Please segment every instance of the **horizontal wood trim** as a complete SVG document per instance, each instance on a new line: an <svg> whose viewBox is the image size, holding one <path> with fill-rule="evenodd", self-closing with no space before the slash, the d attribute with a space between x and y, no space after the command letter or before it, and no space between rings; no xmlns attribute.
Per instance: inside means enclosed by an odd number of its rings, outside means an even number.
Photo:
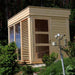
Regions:
<svg viewBox="0 0 75 75"><path fill-rule="evenodd" d="M42 60L41 62L32 62L32 64L43 64Z"/></svg>
<svg viewBox="0 0 75 75"><path fill-rule="evenodd" d="M30 64L30 61L28 60L20 60L18 61L17 59L18 63L18 64L22 64L23 65L24 63L24 66L26 61L26 64Z"/></svg>
<svg viewBox="0 0 75 75"><path fill-rule="evenodd" d="M35 34L49 34L49 32L35 32Z"/></svg>
<svg viewBox="0 0 75 75"><path fill-rule="evenodd" d="M28 19L29 18L25 18L25 19L20 22L22 22Z"/></svg>
<svg viewBox="0 0 75 75"><path fill-rule="evenodd" d="M19 21L29 15L29 8L28 7L18 13L12 17L8 19L8 26L18 21Z"/></svg>
<svg viewBox="0 0 75 75"><path fill-rule="evenodd" d="M70 17L67 15L70 15L70 10L66 10L53 8L48 8L50 7L46 8L44 8L40 7L42 8L36 7L38 8L34 7L30 7L30 15L38 15L51 16L55 16L66 17Z"/></svg>
<svg viewBox="0 0 75 75"><path fill-rule="evenodd" d="M35 44L35 46L49 46L49 44L42 43L44 44L41 43L39 44Z"/></svg>

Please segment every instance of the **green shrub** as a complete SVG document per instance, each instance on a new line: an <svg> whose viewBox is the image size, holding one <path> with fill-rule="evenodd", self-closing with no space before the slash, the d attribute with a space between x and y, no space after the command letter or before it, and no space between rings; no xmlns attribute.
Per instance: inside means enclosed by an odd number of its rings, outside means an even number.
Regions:
<svg viewBox="0 0 75 75"><path fill-rule="evenodd" d="M68 65L66 68L66 75L75 75L75 66L73 65Z"/></svg>
<svg viewBox="0 0 75 75"><path fill-rule="evenodd" d="M44 64L45 62L46 66L50 65L49 58L49 56L48 55L44 55L42 60Z"/></svg>
<svg viewBox="0 0 75 75"><path fill-rule="evenodd" d="M50 65L57 59L58 55L59 54L57 54L53 52L53 53L48 56L49 55L44 55L42 60L44 64L45 62L46 66L49 66Z"/></svg>
<svg viewBox="0 0 75 75"><path fill-rule="evenodd" d="M75 57L75 43L73 42L69 42L68 44L68 48L65 48L63 49L69 57Z"/></svg>
<svg viewBox="0 0 75 75"><path fill-rule="evenodd" d="M27 66L23 66L22 69L21 69L23 73L21 74L24 75L33 75L33 68L31 66L25 65Z"/></svg>
<svg viewBox="0 0 75 75"><path fill-rule="evenodd" d="M6 40L0 40L0 44L4 46L8 44L8 41Z"/></svg>
<svg viewBox="0 0 75 75"><path fill-rule="evenodd" d="M33 68L33 72L39 72L40 70L40 68L38 66L37 68Z"/></svg>
<svg viewBox="0 0 75 75"><path fill-rule="evenodd" d="M60 60L56 62L47 67L46 68L46 69L41 71L38 75L63 75L62 70L61 60ZM75 58L65 58L64 61L65 70L67 69L65 68L69 65L73 65L75 68Z"/></svg>
<svg viewBox="0 0 75 75"><path fill-rule="evenodd" d="M8 45L4 46L0 45L0 75L13 75L18 71L19 67L19 66L16 60L17 58L17 54L15 52L16 48L17 48L15 43L13 43L15 42L11 43Z"/></svg>

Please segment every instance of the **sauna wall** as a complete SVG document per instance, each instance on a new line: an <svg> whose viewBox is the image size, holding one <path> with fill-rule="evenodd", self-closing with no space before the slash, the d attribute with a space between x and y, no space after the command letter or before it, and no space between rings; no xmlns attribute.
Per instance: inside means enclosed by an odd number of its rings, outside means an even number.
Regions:
<svg viewBox="0 0 75 75"><path fill-rule="evenodd" d="M51 35L51 40L50 38L51 42L56 42L58 46L58 40L56 40L55 35L59 34L58 33L62 35L64 35L65 33L65 35L61 41L62 48L63 47L65 47L65 38L66 40L66 45L67 43L66 47L68 45L68 41L70 41L70 37L69 26L69 18L63 17L51 17L51 29L50 27L51 31L50 29ZM57 46L52 46L52 44L50 44L50 54L53 52L58 53L58 57L60 60L60 54L59 47ZM64 57L67 57L66 53L62 51Z"/></svg>
<svg viewBox="0 0 75 75"><path fill-rule="evenodd" d="M28 19L26 19L20 22L23 22L21 23L22 27L22 32L21 36L22 40L22 60L25 61L29 61L29 49L28 36Z"/></svg>

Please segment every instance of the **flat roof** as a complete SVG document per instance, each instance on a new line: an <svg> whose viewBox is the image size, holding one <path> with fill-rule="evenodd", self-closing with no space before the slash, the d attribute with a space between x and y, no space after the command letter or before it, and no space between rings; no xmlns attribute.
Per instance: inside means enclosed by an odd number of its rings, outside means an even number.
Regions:
<svg viewBox="0 0 75 75"><path fill-rule="evenodd" d="M14 24L12 23L20 20L25 17L29 15L33 15L46 16L58 16L65 17L69 17L70 13L70 9L58 8L48 7L34 6L28 6L22 10L10 18L8 20L8 27L10 23L11 24Z"/></svg>
<svg viewBox="0 0 75 75"><path fill-rule="evenodd" d="M23 9L19 12L8 19L8 20L20 13L28 8L36 8L47 9L54 9L61 10L65 10L70 11L70 9L61 8L49 7L37 6L27 6L27 7Z"/></svg>

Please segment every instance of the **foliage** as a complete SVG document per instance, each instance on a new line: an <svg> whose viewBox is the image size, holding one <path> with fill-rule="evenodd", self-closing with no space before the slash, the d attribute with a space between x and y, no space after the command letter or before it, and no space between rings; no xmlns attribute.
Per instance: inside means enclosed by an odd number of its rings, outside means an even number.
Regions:
<svg viewBox="0 0 75 75"><path fill-rule="evenodd" d="M8 44L7 40L0 40L0 44L3 46L7 45Z"/></svg>
<svg viewBox="0 0 75 75"><path fill-rule="evenodd" d="M71 9L70 22L70 33L71 41L74 41L75 31L75 8Z"/></svg>
<svg viewBox="0 0 75 75"><path fill-rule="evenodd" d="M16 60L17 56L15 52L16 48L17 48L15 43L13 42L8 45L4 46L0 45L0 75L14 75L18 70L19 66Z"/></svg>
<svg viewBox="0 0 75 75"><path fill-rule="evenodd" d="M39 67L35 68L33 68L33 72L39 72L41 68Z"/></svg>
<svg viewBox="0 0 75 75"><path fill-rule="evenodd" d="M46 69L41 71L38 75L62 75L62 68L61 61L60 60L56 62L47 67L46 68ZM67 69L65 68L69 65L71 65L75 66L75 58L65 58L64 61L65 70Z"/></svg>
<svg viewBox="0 0 75 75"><path fill-rule="evenodd" d="M2 12L0 10L0 19L2 19Z"/></svg>
<svg viewBox="0 0 75 75"><path fill-rule="evenodd" d="M42 60L44 64L45 62L46 66L49 66L50 65L57 59L58 55L59 54L57 54L53 52L53 53L48 56L49 55L44 55Z"/></svg>
<svg viewBox="0 0 75 75"><path fill-rule="evenodd" d="M75 57L75 43L73 42L69 42L68 44L68 48L65 48L63 49L69 57Z"/></svg>
<svg viewBox="0 0 75 75"><path fill-rule="evenodd" d="M75 75L75 66L71 65L68 65L66 68L66 74L69 75Z"/></svg>
<svg viewBox="0 0 75 75"><path fill-rule="evenodd" d="M31 66L25 65L27 66L23 66L21 69L23 73L21 74L24 75L32 75L33 73L33 68Z"/></svg>
<svg viewBox="0 0 75 75"><path fill-rule="evenodd" d="M22 75L33 75L33 72L39 72L43 69L44 71L45 67L43 66L44 67L40 67L32 68L34 67L29 66L26 64L25 66L21 66L20 72L21 71L22 71Z"/></svg>
<svg viewBox="0 0 75 75"><path fill-rule="evenodd" d="M75 35L75 21L70 21L70 32L71 30L70 35L71 41L73 41L74 43L75 37L74 39Z"/></svg>
<svg viewBox="0 0 75 75"><path fill-rule="evenodd" d="M6 10L6 6L7 8L6 3L7 0L4 1L0 0L0 8L1 6L0 11L0 40L6 40L8 36L7 31L7 20L6 17L7 19Z"/></svg>
<svg viewBox="0 0 75 75"><path fill-rule="evenodd" d="M75 0L70 0L71 4L71 9L75 9Z"/></svg>
<svg viewBox="0 0 75 75"><path fill-rule="evenodd" d="M75 9L71 9L70 21L74 21L75 19L75 14L74 16L75 12Z"/></svg>

